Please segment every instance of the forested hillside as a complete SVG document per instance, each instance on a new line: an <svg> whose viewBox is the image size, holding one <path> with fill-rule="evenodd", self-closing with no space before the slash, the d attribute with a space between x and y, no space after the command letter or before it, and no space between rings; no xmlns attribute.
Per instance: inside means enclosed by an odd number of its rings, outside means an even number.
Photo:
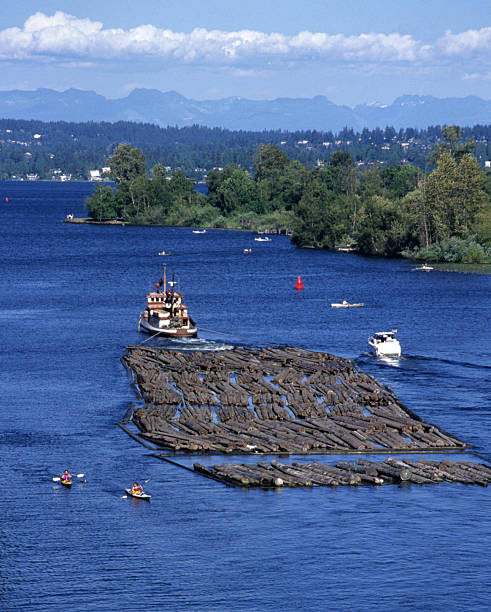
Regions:
<svg viewBox="0 0 491 612"><path fill-rule="evenodd" d="M159 163L170 171L183 171L189 178L201 178L214 168L224 168L231 163L252 173L254 166L254 155L261 144L271 144L282 150L288 157L299 161L309 169L328 161L336 151L347 152L359 168L377 165L409 164L422 169L427 165L428 155L442 139L440 125L423 130L411 129L394 130L390 127L372 130L365 129L359 133L347 128L338 133L314 131L289 132L277 131L246 132L196 126L180 128L175 127L161 128L155 125L126 122L73 123L14 120L2 119L0 123L0 179L25 178L29 175L43 179L55 179L64 176L73 180L88 180L90 170L103 168L107 158L121 142L126 142L141 150L146 158L147 170ZM475 156L481 166L491 158L491 125L479 125L461 130L464 140L475 140Z"/></svg>

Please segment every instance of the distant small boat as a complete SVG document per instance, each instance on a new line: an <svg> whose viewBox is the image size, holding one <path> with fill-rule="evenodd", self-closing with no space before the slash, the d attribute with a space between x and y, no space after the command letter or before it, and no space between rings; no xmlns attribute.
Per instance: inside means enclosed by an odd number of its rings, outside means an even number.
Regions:
<svg viewBox="0 0 491 612"><path fill-rule="evenodd" d="M348 253L356 252L358 250L354 247L349 245L346 246L338 247L335 249L337 252L341 252Z"/></svg>
<svg viewBox="0 0 491 612"><path fill-rule="evenodd" d="M203 234L207 233L207 230L205 229L201 229L203 230L192 230L192 233L197 234Z"/></svg>
<svg viewBox="0 0 491 612"><path fill-rule="evenodd" d="M246 254L250 254L252 253L252 249L251 248L247 248L243 250L243 253Z"/></svg>
<svg viewBox="0 0 491 612"><path fill-rule="evenodd" d="M430 266L429 267L426 263L419 267L418 267L411 269L414 271L423 271L428 272L434 270L434 268Z"/></svg>
<svg viewBox="0 0 491 612"><path fill-rule="evenodd" d="M363 307L365 303L350 303L345 300L341 303L331 303L331 307L336 308L344 308Z"/></svg>
<svg viewBox="0 0 491 612"><path fill-rule="evenodd" d="M167 253L165 250L162 251L157 254L160 256L170 256L172 255L172 251L167 251Z"/></svg>
<svg viewBox="0 0 491 612"><path fill-rule="evenodd" d="M271 238L267 237L257 237L253 240L260 242L270 242L272 241Z"/></svg>

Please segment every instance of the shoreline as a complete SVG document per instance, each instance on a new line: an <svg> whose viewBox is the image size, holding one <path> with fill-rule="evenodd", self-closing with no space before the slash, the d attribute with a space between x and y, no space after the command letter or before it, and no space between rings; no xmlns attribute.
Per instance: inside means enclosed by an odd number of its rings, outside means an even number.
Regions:
<svg viewBox="0 0 491 612"><path fill-rule="evenodd" d="M491 274L491 262L473 263L463 263L431 262L436 271L442 271L462 273ZM65 223L78 224L123 226L152 227L171 227L190 228L195 226L170 226L165 224L149 223L134 223L116 219L103 221L97 221L90 218L75 218L66 218L62 221ZM239 231L250 232L254 234L258 234L282 236L292 236L283 230L267 230L236 228L205 228L222 231ZM354 251L352 252L344 252L345 255L360 255L366 257L370 256ZM400 259L420 263L418 260L402 258ZM310 246L296 248L313 249L317 247ZM333 249L332 252L339 252L339 249ZM320 250L329 250L327 249L317 249Z"/></svg>
<svg viewBox="0 0 491 612"><path fill-rule="evenodd" d="M62 219L64 223L79 224L102 225L112 225L146 227L172 227L187 228L191 229L198 226L178 226L159 223L135 223L118 219L107 220L103 221L97 221L91 218L84 218L75 217ZM261 229L229 228L217 227L206 227L205 230L230 231L238 231L249 232L260 235L291 236L291 229L283 230L285 229L279 230L273 228L265 230Z"/></svg>

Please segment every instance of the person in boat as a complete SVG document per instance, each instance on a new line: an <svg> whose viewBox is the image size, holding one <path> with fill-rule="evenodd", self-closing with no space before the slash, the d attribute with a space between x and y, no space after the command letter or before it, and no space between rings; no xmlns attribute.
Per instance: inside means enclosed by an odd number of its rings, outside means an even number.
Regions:
<svg viewBox="0 0 491 612"><path fill-rule="evenodd" d="M344 305L348 305L348 301L347 300L343 300L342 304Z"/></svg>
<svg viewBox="0 0 491 612"><path fill-rule="evenodd" d="M139 483L135 482L134 483L132 489L132 494L135 495L142 495L143 493L143 489L141 485Z"/></svg>
<svg viewBox="0 0 491 612"><path fill-rule="evenodd" d="M62 482L70 482L72 481L72 477L70 473L69 473L67 469L66 468L61 477Z"/></svg>

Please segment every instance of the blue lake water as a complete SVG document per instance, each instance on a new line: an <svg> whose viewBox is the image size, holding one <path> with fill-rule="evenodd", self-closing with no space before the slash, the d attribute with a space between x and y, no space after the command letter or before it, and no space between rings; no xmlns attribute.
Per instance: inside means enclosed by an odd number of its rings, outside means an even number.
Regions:
<svg viewBox="0 0 491 612"><path fill-rule="evenodd" d="M116 425L135 398L120 359L126 346L146 340L136 329L147 289L160 277L163 262L179 282L192 315L200 328L199 338L188 343L191 348L282 344L329 352L351 359L388 386L418 415L467 441L482 456L491 459L490 364L491 275L443 272L417 273L410 262L295 249L286 237L273 237L272 243L257 243L249 232L211 230L199 236L184 228L80 226L61 223L68 212L85 217L84 199L93 187L88 184L0 183L0 352L1 362L0 461L4 492L0 500L0 610L122 610L126 609L260 611L297 610L490 610L491 489L447 483L431 486L340 487L270 491L229 488L151 457L149 450L132 440ZM368 355L367 335L397 327L404 357L394 362L383 362ZM126 485L150 477L151 504L122 498ZM85 472L87 481L66 490L51 480L67 467L73 474ZM366 303L362 309L331 310L329 303L345 299ZM223 463L230 457L199 458L203 464ZM306 289L299 293L292 288L299 274ZM173 251L171 259L157 256L162 249ZM193 457L178 460L191 467Z"/></svg>

